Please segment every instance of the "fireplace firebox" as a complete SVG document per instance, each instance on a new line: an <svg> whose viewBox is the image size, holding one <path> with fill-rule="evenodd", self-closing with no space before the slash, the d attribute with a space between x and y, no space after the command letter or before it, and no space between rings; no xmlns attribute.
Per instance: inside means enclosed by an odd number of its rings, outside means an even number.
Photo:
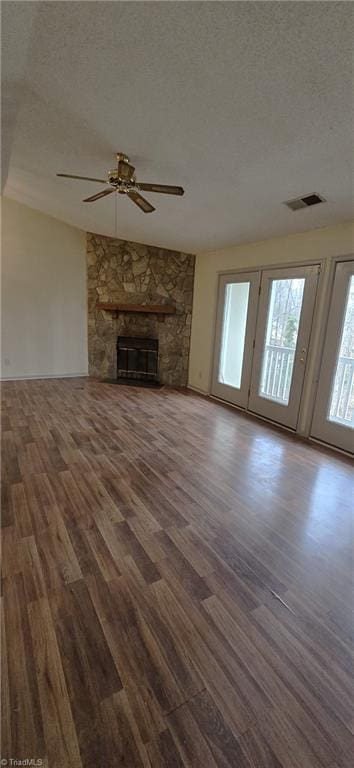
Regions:
<svg viewBox="0 0 354 768"><path fill-rule="evenodd" d="M130 383L150 385L150 386L159 385L158 376L158 340L149 338L124 336L117 336L117 381L126 384Z"/></svg>

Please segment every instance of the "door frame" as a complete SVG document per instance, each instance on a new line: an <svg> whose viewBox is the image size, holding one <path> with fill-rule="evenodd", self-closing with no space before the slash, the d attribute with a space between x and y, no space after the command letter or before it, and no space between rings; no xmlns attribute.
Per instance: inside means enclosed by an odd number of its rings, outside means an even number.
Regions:
<svg viewBox="0 0 354 768"><path fill-rule="evenodd" d="M348 431L348 439L343 441L349 445L341 446L331 441L331 437L330 432L332 432L332 439L338 435L338 442L341 443L340 437L346 434L341 425L331 421L328 437L325 436L325 413L328 405L334 373L334 367L338 350L339 337L341 333L344 318L343 315L337 321L334 317L335 326L333 335L333 329L330 324L332 320L333 310L332 303L335 295L336 285L335 283L338 264L346 264L354 261L354 254L348 254L344 256L336 256L331 259L329 280L325 299L326 311L325 321L323 325L321 336L321 342L317 362L317 371L309 431L310 438L317 442L343 452L352 454L353 436L348 427L343 428ZM327 389L326 398L326 403L323 407L318 401L317 396L321 386L321 375L322 367L326 354L330 356L331 363L334 364L331 368L331 373L326 374L324 385ZM334 355L326 351L326 343L328 340L328 333L335 337L338 344Z"/></svg>

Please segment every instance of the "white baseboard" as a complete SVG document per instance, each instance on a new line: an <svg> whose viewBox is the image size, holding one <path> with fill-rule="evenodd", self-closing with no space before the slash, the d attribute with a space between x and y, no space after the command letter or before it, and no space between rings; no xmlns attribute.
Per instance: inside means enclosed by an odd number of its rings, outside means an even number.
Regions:
<svg viewBox="0 0 354 768"><path fill-rule="evenodd" d="M74 378L87 377L90 375L86 372L80 372L76 373L52 374L42 374L27 376L18 376L0 377L0 381L9 381L32 380L49 379Z"/></svg>
<svg viewBox="0 0 354 768"><path fill-rule="evenodd" d="M188 384L186 389L191 389L189 390L194 391L199 394L207 397L208 395L209 397L209 393L199 388Z"/></svg>

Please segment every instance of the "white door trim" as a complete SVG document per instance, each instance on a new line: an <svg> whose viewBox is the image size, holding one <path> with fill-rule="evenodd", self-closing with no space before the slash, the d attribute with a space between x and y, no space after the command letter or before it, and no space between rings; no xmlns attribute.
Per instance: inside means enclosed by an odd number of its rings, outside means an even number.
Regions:
<svg viewBox="0 0 354 768"><path fill-rule="evenodd" d="M327 416L332 389L344 320L344 311L350 279L354 272L354 261L347 259L343 260L337 259L334 265L334 274L327 323L324 336L324 342L311 429L311 436L317 439L348 452L353 453L354 435L351 428L329 420Z"/></svg>

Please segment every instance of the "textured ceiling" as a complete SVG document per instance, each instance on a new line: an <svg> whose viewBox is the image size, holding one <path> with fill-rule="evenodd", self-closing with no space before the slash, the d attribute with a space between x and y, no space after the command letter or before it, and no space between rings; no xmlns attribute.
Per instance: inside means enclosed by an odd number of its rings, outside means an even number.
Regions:
<svg viewBox="0 0 354 768"><path fill-rule="evenodd" d="M3 168L7 178L4 194L79 227L109 235L115 235L114 205L118 203L117 236L194 252L329 225L353 217L353 132L352 97L353 75L351 68L354 4L346 2L147 2L3 2L3 95L8 114L5 124ZM124 197L112 195L91 205L82 203L82 198L101 190L100 185L55 178L56 171L101 177L113 164L116 150L127 152L137 169L140 180L185 186L184 198L145 194L158 210L146 216ZM294 213L281 205L283 200L316 191L328 199L328 203Z"/></svg>

